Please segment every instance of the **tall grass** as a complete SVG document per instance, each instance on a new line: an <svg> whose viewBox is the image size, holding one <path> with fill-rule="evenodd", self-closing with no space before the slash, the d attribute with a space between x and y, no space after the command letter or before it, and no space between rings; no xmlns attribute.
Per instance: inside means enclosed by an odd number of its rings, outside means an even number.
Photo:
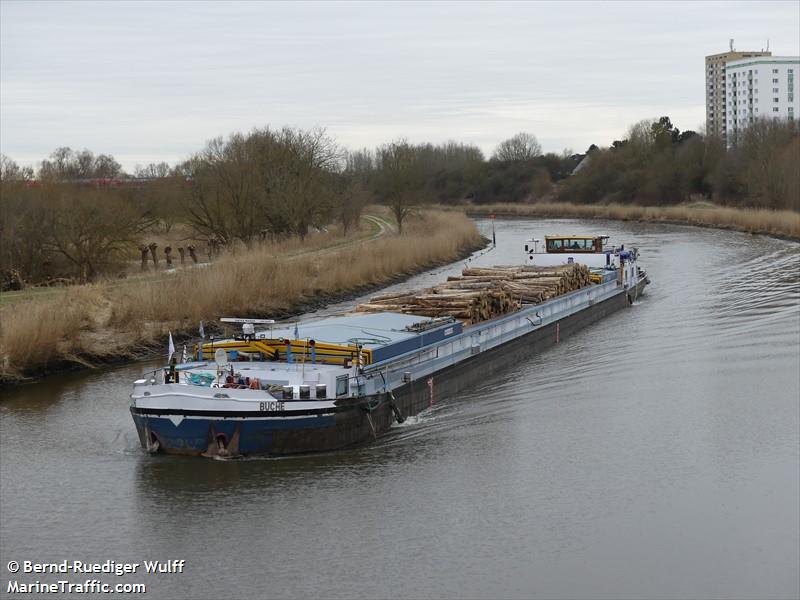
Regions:
<svg viewBox="0 0 800 600"><path fill-rule="evenodd" d="M204 268L188 269L162 280L136 282L129 285L98 284L65 289L56 296L16 303L0 309L0 382L9 383L63 364L87 365L95 361L135 355L141 348L151 347L169 329L175 334L194 334L199 320L211 320L226 315L268 317L321 295L342 294L365 285L378 284L398 275L455 259L468 248L477 248L483 243L472 221L462 214L427 211L408 221L403 234L362 241L313 253L276 254L274 245L228 256Z"/></svg>
<svg viewBox="0 0 800 600"><path fill-rule="evenodd" d="M538 203L534 204L496 204L466 207L468 214L491 214L520 217L607 219L673 223L735 230L745 232L765 234L800 240L800 213L786 210L754 209L721 207L708 204L668 206L663 207L610 204L606 205L559 203Z"/></svg>

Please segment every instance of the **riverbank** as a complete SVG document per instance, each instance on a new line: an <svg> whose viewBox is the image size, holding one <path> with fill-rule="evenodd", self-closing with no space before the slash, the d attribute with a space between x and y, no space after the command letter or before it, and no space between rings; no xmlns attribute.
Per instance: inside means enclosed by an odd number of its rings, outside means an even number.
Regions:
<svg viewBox="0 0 800 600"><path fill-rule="evenodd" d="M385 235L317 252L277 256L271 251L257 250L226 257L202 269L190 269L158 281L147 281L122 286L111 283L69 287L47 297L18 303L0 308L0 385L9 385L39 377L53 371L133 360L164 346L168 330L172 332L177 344L196 336L199 321L213 322L224 315L284 318L401 278L442 263L451 262L485 245L473 222L464 215L424 210L419 216L409 219L402 235Z"/></svg>
<svg viewBox="0 0 800 600"><path fill-rule="evenodd" d="M690 204L661 207L611 204L607 205L582 205L567 203L507 204L496 204L461 206L455 208L471 216L487 216L492 214L503 217L601 219L677 224L733 230L756 234L763 234L791 240L800 240L800 213L789 211L777 211L765 209L747 209L723 207L704 202Z"/></svg>

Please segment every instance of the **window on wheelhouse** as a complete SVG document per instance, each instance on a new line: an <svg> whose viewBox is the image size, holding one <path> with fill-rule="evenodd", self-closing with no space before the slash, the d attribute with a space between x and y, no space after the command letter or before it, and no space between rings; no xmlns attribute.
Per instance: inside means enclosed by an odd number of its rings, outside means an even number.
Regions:
<svg viewBox="0 0 800 600"><path fill-rule="evenodd" d="M573 237L569 238L546 238L546 252L560 253L583 252L581 253L598 252L602 251L602 242L601 238L590 238Z"/></svg>

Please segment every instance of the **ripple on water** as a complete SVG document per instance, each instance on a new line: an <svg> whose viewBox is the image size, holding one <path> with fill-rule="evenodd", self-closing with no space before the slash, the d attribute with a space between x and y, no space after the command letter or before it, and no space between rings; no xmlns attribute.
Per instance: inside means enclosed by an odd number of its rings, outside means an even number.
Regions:
<svg viewBox="0 0 800 600"><path fill-rule="evenodd" d="M152 366L131 365L87 374L68 374L4 393L0 408L0 555L63 561L79 548L85 560L175 556L189 560L191 576L152 581L158 596L174 598L222 596L329 597L640 597L643 589L658 597L798 597L800 428L800 246L779 240L712 230L601 221L540 220L534 222L497 220L498 246L474 264L515 264L525 238L599 230L638 248L653 284L633 308L611 315L550 349L486 372L481 384L450 398L437 397L434 405L368 446L312 456L218 461L148 455L140 450L128 409L129 382ZM463 267L460 262L397 285L410 290L437 281ZM319 313L336 313L356 303L349 301Z"/></svg>

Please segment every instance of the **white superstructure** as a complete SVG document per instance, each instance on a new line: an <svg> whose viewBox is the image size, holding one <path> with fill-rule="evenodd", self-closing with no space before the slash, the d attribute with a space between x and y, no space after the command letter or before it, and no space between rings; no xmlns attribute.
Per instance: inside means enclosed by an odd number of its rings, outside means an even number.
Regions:
<svg viewBox="0 0 800 600"><path fill-rule="evenodd" d="M758 119L795 120L800 116L800 56L761 56L731 61L727 63L725 72L726 84L726 109L727 141L729 146L735 142L736 135Z"/></svg>
<svg viewBox="0 0 800 600"><path fill-rule="evenodd" d="M626 287L636 287L640 280L646 278L646 274L636 266L639 251L635 248L626 250L624 246L616 247L608 244L608 236L558 235L545 236L544 240L533 238L525 242L526 265L544 267L576 263L585 265L597 273L602 271L615 273L619 283Z"/></svg>

